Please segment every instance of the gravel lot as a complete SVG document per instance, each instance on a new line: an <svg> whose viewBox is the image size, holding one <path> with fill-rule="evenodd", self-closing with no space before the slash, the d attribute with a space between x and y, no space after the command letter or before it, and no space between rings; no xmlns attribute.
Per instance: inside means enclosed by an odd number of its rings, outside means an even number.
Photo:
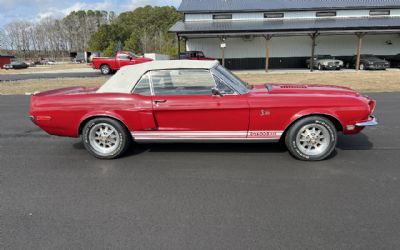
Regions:
<svg viewBox="0 0 400 250"><path fill-rule="evenodd" d="M378 100L377 114L382 124L378 127L365 130L362 134L351 137L341 136L335 158L317 163L300 162L291 158L284 148L277 145L247 144L184 145L180 144L140 146L132 149L126 157L112 161L102 161L91 158L78 140L47 136L28 121L29 99L24 96L0 96L0 152L1 200L0 247L6 249L287 249L400 249L400 132L400 93L370 94Z"/></svg>

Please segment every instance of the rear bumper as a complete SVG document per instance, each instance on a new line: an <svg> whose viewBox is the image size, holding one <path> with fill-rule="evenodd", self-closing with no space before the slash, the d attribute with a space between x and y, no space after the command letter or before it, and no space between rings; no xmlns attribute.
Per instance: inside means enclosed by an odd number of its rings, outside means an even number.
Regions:
<svg viewBox="0 0 400 250"><path fill-rule="evenodd" d="M371 116L369 120L357 123L356 122L356 127L361 127L376 126L379 124L376 118L372 116Z"/></svg>

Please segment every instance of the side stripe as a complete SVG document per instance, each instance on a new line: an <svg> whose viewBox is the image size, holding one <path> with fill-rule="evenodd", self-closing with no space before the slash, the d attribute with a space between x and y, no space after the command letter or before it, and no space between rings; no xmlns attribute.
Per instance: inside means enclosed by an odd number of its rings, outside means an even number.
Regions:
<svg viewBox="0 0 400 250"><path fill-rule="evenodd" d="M180 140L189 139L217 139L215 140L222 139L232 140L239 139L245 139L251 140L264 139L279 140L283 133L283 131L139 131L137 132L132 132L132 136L137 140L163 140L182 139Z"/></svg>

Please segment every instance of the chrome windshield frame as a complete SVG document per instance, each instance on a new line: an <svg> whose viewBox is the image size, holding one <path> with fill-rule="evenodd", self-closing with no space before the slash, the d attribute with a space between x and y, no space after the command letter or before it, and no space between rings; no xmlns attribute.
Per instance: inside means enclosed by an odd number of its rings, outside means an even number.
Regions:
<svg viewBox="0 0 400 250"><path fill-rule="evenodd" d="M238 93L242 95L242 94L246 94L249 93L250 90L248 88L240 78L236 76L231 72L228 69L224 68L233 76L226 75L219 71L218 67L223 67L220 65L218 65L211 69L211 73L215 76L222 80L223 82ZM236 80L240 80L242 82L240 83L235 83ZM238 79L231 79L235 77ZM244 86L239 86L239 84L241 84Z"/></svg>

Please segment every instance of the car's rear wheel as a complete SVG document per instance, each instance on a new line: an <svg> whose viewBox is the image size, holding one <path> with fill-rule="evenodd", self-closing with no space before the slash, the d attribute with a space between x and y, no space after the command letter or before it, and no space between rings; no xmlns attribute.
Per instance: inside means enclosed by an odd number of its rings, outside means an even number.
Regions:
<svg viewBox="0 0 400 250"><path fill-rule="evenodd" d="M330 156L336 147L337 141L337 132L335 127L331 121L323 117L317 116L311 116L297 121L288 131L285 139L286 145L291 154L298 159L308 161L318 161L323 160Z"/></svg>
<svg viewBox="0 0 400 250"><path fill-rule="evenodd" d="M107 75L111 73L111 69L109 65L105 64L103 65L101 65L100 70L103 75Z"/></svg>
<svg viewBox="0 0 400 250"><path fill-rule="evenodd" d="M83 129L82 137L85 148L93 155L98 158L103 159L114 159L119 157L123 155L129 147L132 139L127 129L119 122L115 120L108 118L96 118L86 123Z"/></svg>

